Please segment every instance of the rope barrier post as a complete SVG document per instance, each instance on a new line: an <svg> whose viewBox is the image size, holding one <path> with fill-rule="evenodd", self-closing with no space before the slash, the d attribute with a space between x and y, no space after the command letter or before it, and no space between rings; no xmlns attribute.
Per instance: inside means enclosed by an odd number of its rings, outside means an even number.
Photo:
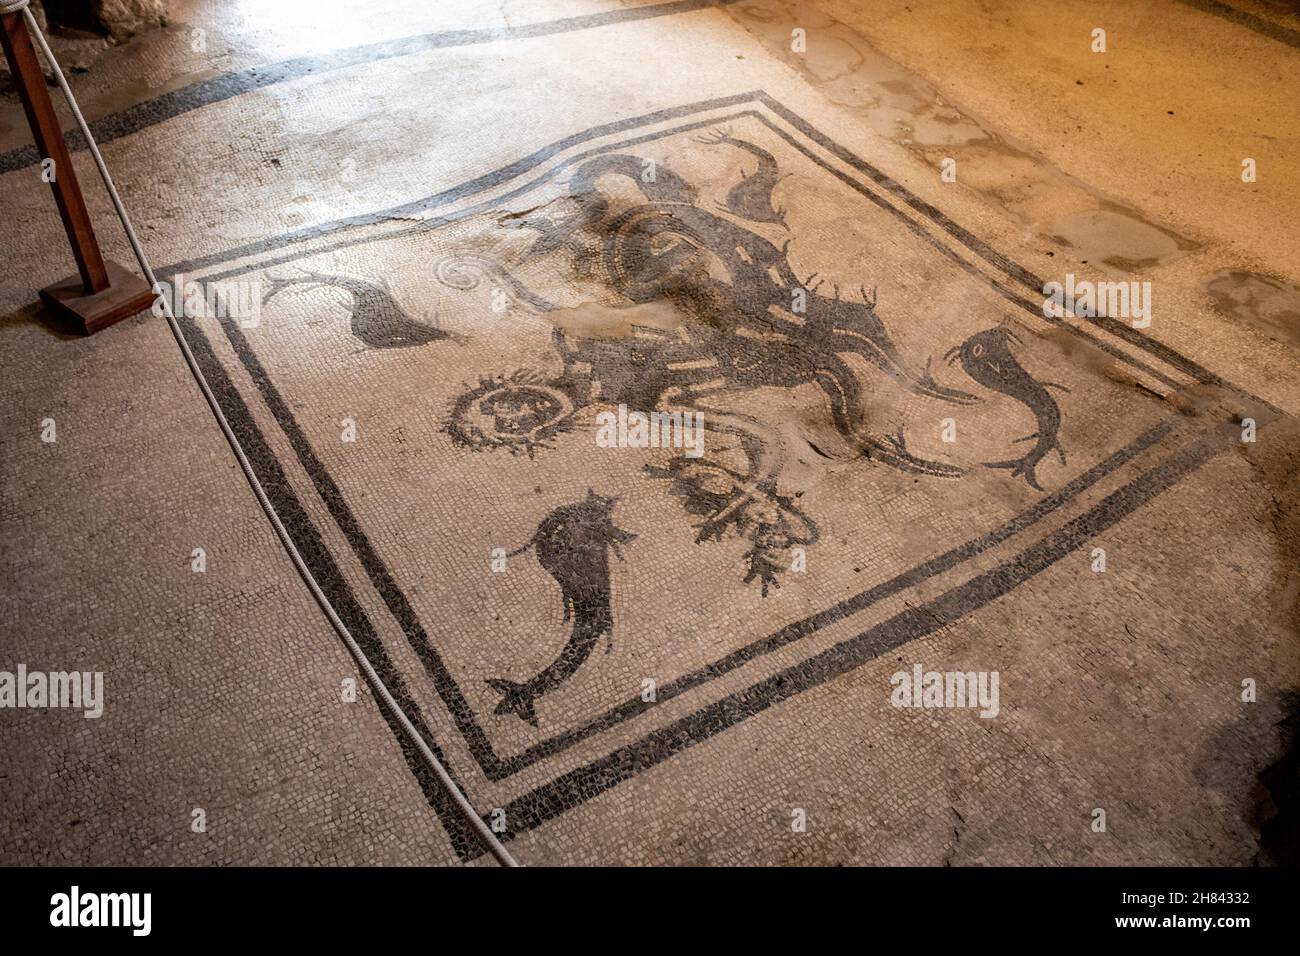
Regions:
<svg viewBox="0 0 1300 956"><path fill-rule="evenodd" d="M40 290L40 297L46 308L88 335L148 308L155 298L147 282L123 266L103 258L33 43L22 10L0 14L0 41L14 77L38 151L46 161L42 165L52 189L79 273Z"/></svg>

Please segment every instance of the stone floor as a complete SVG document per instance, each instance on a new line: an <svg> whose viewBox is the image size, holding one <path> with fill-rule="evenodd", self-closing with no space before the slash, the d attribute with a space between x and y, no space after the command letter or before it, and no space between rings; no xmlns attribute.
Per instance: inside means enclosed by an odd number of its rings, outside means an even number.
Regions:
<svg viewBox="0 0 1300 956"><path fill-rule="evenodd" d="M1300 208L1300 18L1269 2L882 2L523 0L229 3L181 0L167 29L108 50L73 80L160 275L175 289L228 293L182 319L184 332L289 531L333 604L475 806L524 864L1241 864L1293 861L1300 574ZM69 272L57 219L14 97L0 101L0 190L11 262L0 285L3 606L0 670L103 672L104 713L0 708L0 864L491 863L375 698L276 540L162 320L145 313L86 340L69 335L34 307L35 291ZM979 675L998 695L969 707L900 707L916 672ZM1132 298L1098 316L1045 314L1044 283L1124 283ZM110 255L130 259L82 151L77 166ZM678 415L661 447L639 447L638 414Z"/></svg>

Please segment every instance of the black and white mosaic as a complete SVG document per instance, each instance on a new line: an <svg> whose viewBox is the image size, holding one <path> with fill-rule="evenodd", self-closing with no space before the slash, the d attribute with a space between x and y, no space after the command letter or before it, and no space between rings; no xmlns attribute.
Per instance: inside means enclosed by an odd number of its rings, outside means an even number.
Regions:
<svg viewBox="0 0 1300 956"><path fill-rule="evenodd" d="M201 278L258 277L264 294L261 325L194 320L187 334L304 555L378 671L483 812L503 806L511 835L534 827L772 706L974 612L1081 547L1231 444L1237 429L1233 416L1186 421L1071 358L1055 343L1060 336L1123 367L1132 381L1168 391L1195 385L1220 390L1226 406L1265 425L1277 411L1116 319L1044 319L1040 279L761 92L696 103L583 131L471 181L418 201L173 267ZM592 439L597 415L621 407L703 417L704 453L598 449ZM463 857L480 852L416 757L407 759ZM1070 440L1097 424L1104 408L1108 446ZM339 440L341 419L354 423L359 441Z"/></svg>

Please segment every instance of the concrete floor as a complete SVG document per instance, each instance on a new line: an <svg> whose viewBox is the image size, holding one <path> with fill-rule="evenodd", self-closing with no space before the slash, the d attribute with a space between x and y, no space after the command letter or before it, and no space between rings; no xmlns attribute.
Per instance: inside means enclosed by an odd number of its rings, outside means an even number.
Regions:
<svg viewBox="0 0 1300 956"><path fill-rule="evenodd" d="M106 52L75 83L159 273L256 289L260 323L197 316L185 331L281 514L333 601L484 816L501 820L512 852L529 864L1243 864L1293 861L1300 523L1300 130L1300 20L1282 4L1015 2L411 2L220 4L183 0L169 29ZM491 863L374 699L280 548L161 320L143 314L87 340L66 335L30 303L71 265L15 99L0 102L0 200L12 240L0 297L3 606L0 669L103 671L107 701L98 721L59 710L0 710L0 863ZM598 416L618 407L704 413L704 456L597 445ZM1041 285L1076 280L1150 282L1151 325L1136 332L1127 318L1044 320ZM893 707L891 676L913 670L997 673L999 713ZM82 152L77 165L109 253L130 260Z"/></svg>

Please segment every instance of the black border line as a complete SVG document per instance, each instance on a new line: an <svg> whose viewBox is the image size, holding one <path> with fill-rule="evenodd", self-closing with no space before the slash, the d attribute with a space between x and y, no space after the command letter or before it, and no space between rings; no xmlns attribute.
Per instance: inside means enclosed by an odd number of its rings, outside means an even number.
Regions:
<svg viewBox="0 0 1300 956"><path fill-rule="evenodd" d="M390 612L394 616L459 730L474 760L489 779L501 780L514 771L503 761L476 719L472 709L389 568L371 544L331 475L314 453L309 440L239 326L227 316L220 321L227 340L289 442L305 472ZM712 119L627 141L633 143L714 124ZM267 266L262 261L252 266L208 276L209 281ZM565 162L570 164L587 155L627 144L617 144L583 153ZM187 320L186 331L203 335L191 321ZM371 236L358 242L381 240ZM549 175L555 175L564 165L558 166ZM534 183L520 190L532 190ZM394 235L408 235L405 229Z"/></svg>
<svg viewBox="0 0 1300 956"><path fill-rule="evenodd" d="M1044 283L1040 277L996 250L901 184L838 144L763 91L757 91L758 99L796 129L853 168L858 170L943 228L963 245L1000 270L1016 279L1036 296L1042 296ZM1126 354L1098 340L1077 323L1086 321L1133 346L1139 348L1201 383L1227 389L1277 415L1285 414L1267 401L1226 380L1156 339L1143 335L1129 323L1108 316L1076 317L1076 322L1044 315L1040 304L1030 306L1030 312L1040 319L1075 334L1096 346L1140 369L1145 367Z"/></svg>
<svg viewBox="0 0 1300 956"><path fill-rule="evenodd" d="M1065 325L1064 319L1044 315L1041 303L1035 304L979 270L973 265L937 240L921 226L848 175L831 167L796 140L764 117L760 117L768 127L796 150L827 170L835 177L902 221L917 236L933 246L964 270L987 284L1007 300L1035 317L1056 325ZM1037 281L1037 289L1042 290L1041 281L953 222L937 209L903 189L902 196L909 204L951 233L959 236L967 247L1006 274L1026 285ZM1179 382L1106 341L1076 326L1068 326L1093 346L1125 362L1171 388L1180 388ZM799 118L782 107L779 115L788 122ZM799 132L806 134L816 129L808 125ZM838 156L833 144L823 147ZM882 186L898 185L887 179ZM771 108L775 101L764 103Z"/></svg>
<svg viewBox="0 0 1300 956"><path fill-rule="evenodd" d="M329 472L315 454L306 435L244 336L227 318L221 322L230 344L289 443L341 533L348 542L375 589L398 624L460 732L472 756L489 778L498 780L500 761L486 735L475 719L471 708L418 618L412 606L385 563L370 543ZM186 321L186 338L205 337L191 321ZM269 495L273 485L259 476ZM262 463L250 453L249 457L256 467Z"/></svg>
<svg viewBox="0 0 1300 956"><path fill-rule="evenodd" d="M1224 379L1164 343L1142 334L1128 323L1107 316L1075 317L1075 321L1045 316L1041 306L1043 279L998 251L877 168L834 141L764 91L754 90L656 111L594 127L558 140L512 163L433 195L377 211L300 229L221 252L198 257L158 270L159 276L199 270L383 221L413 217L513 179L573 146L611 134L716 109L753 103L762 104L813 142L906 203L983 260L1021 284L1035 297L1036 302L1017 296L958 257L954 260L1034 317L1065 330L1175 389L1180 385L1129 354L1092 335L1083 325L1092 324L1204 384L1225 388L1276 415L1286 414L1270 402ZM535 188L546 179L545 175L491 201L449 217L432 217L381 238L390 239L438 228ZM931 244L943 249L903 213L803 148L799 151L886 210ZM217 279L293 261L302 255L288 254L204 278ZM359 237L311 250L312 255L373 241L374 237ZM791 143L798 145L758 112L745 111ZM662 131L627 143L632 144L663 135ZM712 118L703 125L719 122L725 118Z"/></svg>
<svg viewBox="0 0 1300 956"><path fill-rule="evenodd" d="M740 0L672 0L662 3L509 27L460 30L411 36L257 66L219 75L111 113L91 123L92 134L101 145L159 124L186 113L286 81L322 74L366 63L413 55L432 50L546 36L732 5ZM1300 49L1300 32L1264 19L1216 0L1177 0L1184 5L1225 20L1296 49ZM40 158L34 144L0 154L0 175L36 164ZM86 148L79 128L64 133L70 150L78 151Z"/></svg>
<svg viewBox="0 0 1300 956"><path fill-rule="evenodd" d="M203 270L235 260L255 256L290 245L328 237L359 227L379 224L388 221L414 218L433 209L485 191L524 174L572 147L609 135L697 114L704 111L756 103L762 94L759 90L740 93L663 109L592 127L559 139L511 163L428 196L380 210L303 228L219 252L192 258L156 271L159 276ZM434 217L386 235L382 238L397 238L411 233L430 230L455 221L452 217ZM301 258L302 253L231 269L220 276L232 275ZM311 250L312 255L375 240L375 237L364 237ZM538 179L492 201L499 202L535 188L542 180ZM651 139L653 135L627 141L628 145ZM705 125L719 121L711 118Z"/></svg>
<svg viewBox="0 0 1300 956"><path fill-rule="evenodd" d="M964 607L958 617L968 614L1017 586L1013 569L1028 568L1021 580L1027 580L1087 540L1087 536L1074 533L1087 526L1089 536L1116 522L1193 470L1226 446L1221 436L1216 443L1197 442L1195 454L1184 450L1106 498L1103 502L1023 553L1018 558L951 590L921 609L910 609L855 638L850 639L744 691L718 701L667 727L650 733L634 744L616 750L606 757L570 772L514 800L506 809L511 826L508 839L565 811L674 754L802 690L823 682L876 656L879 650L862 657L862 647L880 644L879 634L886 633L897 636L897 643L887 643L891 647L934 629L943 616L933 612L946 609L951 612L956 605L949 604L956 593L981 599L980 603ZM518 175L570 145L663 118L690 114L756 98L800 131L854 168L860 169L881 185L903 198L911 206L926 215L977 254L1030 288L1042 288L1037 278L1000 254L882 173L825 137L800 118L763 93L759 92L698 103L590 129L538 151L526 159L444 192L438 196L469 195ZM1165 358L1166 354L1174 359L1170 364L1199 380L1221 385L1279 414L1270 404L1228 383L1171 349L1134 332L1130 338L1139 347ZM1090 471L1109 471L1135 456L1168 434L1173 426L1168 421L1146 432L1134 445L1122 450ZM348 221L315 228L253 245L268 248L280 247L286 243L329 234L364 222ZM171 268L170 272L201 268L253 253L247 247ZM267 374L253 356L255 365L247 370L263 395L274 388ZM237 393L234 397L244 428L256 431L257 427ZM762 706L754 707L754 695L763 688L775 688L779 693ZM475 849L462 839L456 849L463 859L471 859L483 852L481 848ZM278 481L283 483L286 479L265 442L260 440L261 448L274 464L268 466L278 473ZM334 488L335 499L322 495L331 511L338 507L347 508L330 479L328 484ZM207 339L197 326L187 323L187 338ZM323 573L338 575L338 569L330 559L327 564L321 562ZM301 508L289 487L275 486L276 493L287 492L300 512ZM978 539L953 551L981 550ZM706 730L698 739L682 739L682 733ZM1013 519L1011 524L1038 519L1027 517L1034 509ZM286 429L286 435L302 459L304 452ZM1064 502L1047 505L1050 498L1038 503L1040 508L1047 506L1046 514ZM307 445L304 455L324 472ZM388 217L380 215L353 218L375 222ZM427 209L437 197L430 197L417 203ZM996 282L981 273L975 273L1001 292ZM265 262L260 262L236 271L267 267ZM414 616L405 619L398 613L398 622L405 628ZM1062 327L1080 334L1079 327L1065 322ZM340 531L353 543L354 537L340 524ZM420 229L434 228L430 220L419 224ZM382 237L386 239L405 234L404 230ZM677 134L681 130L675 129L655 135ZM316 249L304 254L313 255L327 250ZM718 118L710 118L703 126L718 122ZM310 474L312 469L305 460L302 465ZM872 592L865 592L854 600L863 599ZM287 414L287 406L280 400L281 409ZM313 535L315 530L308 520L307 527ZM941 562L949 556L945 555L932 560ZM1033 313L1042 318L1041 309L1035 309ZM1113 323L1131 332L1124 323ZM403 595L400 603L410 609ZM299 429L296 434L305 442L305 438ZM779 639L780 632L767 640ZM1121 351L1120 357L1133 361ZM352 517L352 526L361 534ZM925 630L917 631L917 625L925 626ZM918 618L908 616L926 612ZM885 582L881 587L887 587L893 582ZM822 615L835 613L833 608ZM229 322L222 327L234 327Z"/></svg>
<svg viewBox="0 0 1300 956"><path fill-rule="evenodd" d="M1300 49L1300 32L1265 19L1216 0L1177 0L1184 5L1235 24L1296 49Z"/></svg>
<svg viewBox="0 0 1300 956"><path fill-rule="evenodd" d="M330 514L366 572L371 583L396 620L447 709L475 761L490 780L501 781L588 738L654 708L636 697L617 705L584 724L535 743L519 754L502 757L478 722L472 708L388 566L367 537L335 481L313 451L309 440L242 332L229 320L221 321L228 341L290 444ZM922 563L822 611L793 622L730 653L703 668L661 686L657 695L660 703L719 677L742 665L813 634L821 628L859 612L892 595L948 571L1011 538L1068 503L1169 435L1173 424L1168 419L1149 428L1135 440L992 531Z"/></svg>
<svg viewBox="0 0 1300 956"><path fill-rule="evenodd" d="M413 698L399 669L393 663L377 631L346 580L310 516L301 503L241 395L204 335L191 327L185 337L236 436L256 470L257 476L313 576L402 710L455 781L454 772L426 724L417 701ZM384 702L375 695L374 700L430 806L438 816L457 855L463 860L486 852L476 831L471 827Z"/></svg>
<svg viewBox="0 0 1300 956"><path fill-rule="evenodd" d="M787 624L772 634L744 646L699 669L656 688L656 703L648 703L637 695L589 722L531 746L524 752L506 760L512 774L637 715L757 659L870 607L882 600L954 568L1006 542L1055 511L1169 436L1174 429L1172 421L1164 421L1148 429L1140 437L998 528L917 565L858 594L842 600L820 612Z"/></svg>
<svg viewBox="0 0 1300 956"><path fill-rule="evenodd" d="M667 2L507 27L470 29L415 35L250 67L216 76L131 106L90 123L91 132L100 146L159 124L186 113L254 91L311 75L321 75L358 65L419 54L433 50L540 37L597 28L608 25L681 14L735 3L739 0L674 0ZM0 153L0 175L36 164L41 159L34 144ZM87 147L80 130L75 128L64 133L69 149L77 152Z"/></svg>
<svg viewBox="0 0 1300 956"><path fill-rule="evenodd" d="M1221 431L1182 449L1022 553L924 605L909 609L800 663L726 697L597 760L572 771L515 799L504 808L509 830L500 836L507 841L577 806L673 756L785 700L854 669L905 643L956 623L1013 590L1133 512L1238 440L1235 427L1230 436Z"/></svg>

